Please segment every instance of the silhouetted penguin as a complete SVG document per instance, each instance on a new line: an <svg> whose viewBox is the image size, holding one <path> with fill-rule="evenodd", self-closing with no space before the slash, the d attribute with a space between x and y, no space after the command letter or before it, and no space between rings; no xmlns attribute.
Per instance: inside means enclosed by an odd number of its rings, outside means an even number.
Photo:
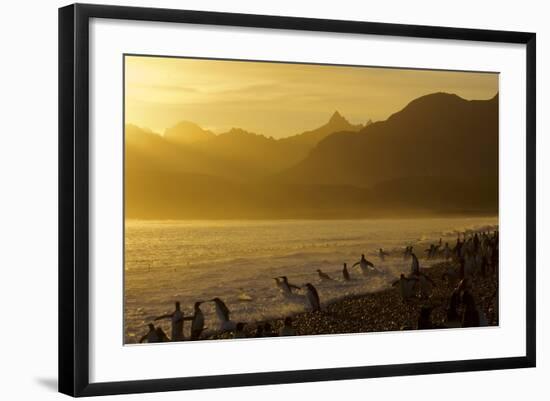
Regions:
<svg viewBox="0 0 550 401"><path fill-rule="evenodd" d="M480 327L480 315L478 310L473 296L470 292L471 291L465 290L462 296L462 301L464 308L462 319L462 327Z"/></svg>
<svg viewBox="0 0 550 401"><path fill-rule="evenodd" d="M452 293L449 300L449 304L446 315L446 319L445 326L449 328L457 328L462 326L461 317L459 314L459 307L461 303L462 291L461 286L457 286Z"/></svg>
<svg viewBox="0 0 550 401"><path fill-rule="evenodd" d="M155 321L165 319L171 319L171 328L172 330L171 335L172 341L184 341L184 334L183 330L184 324L184 315L181 311L180 306L180 302L175 302L175 311L171 313L159 316L153 320Z"/></svg>
<svg viewBox="0 0 550 401"><path fill-rule="evenodd" d="M321 307L320 303L320 299L318 293L316 289L312 284L308 283L306 285L307 292L306 290L306 296L309 303L311 307L312 311L320 311Z"/></svg>
<svg viewBox="0 0 550 401"><path fill-rule="evenodd" d="M382 248L379 248L379 252L378 254L380 259L383 261L385 260L385 256L388 256L389 254L385 252Z"/></svg>
<svg viewBox="0 0 550 401"><path fill-rule="evenodd" d="M159 325L157 328L156 326L156 332L160 343L161 342L169 342L170 340L164 331Z"/></svg>
<svg viewBox="0 0 550 401"><path fill-rule="evenodd" d="M246 334L244 331L245 323L240 322L236 324L235 332L234 333L233 338L237 339L240 338L246 338Z"/></svg>
<svg viewBox="0 0 550 401"><path fill-rule="evenodd" d="M443 255L446 261L450 259L452 255L452 251L449 246L448 242L446 242L443 251Z"/></svg>
<svg viewBox="0 0 550 401"><path fill-rule="evenodd" d="M289 283L287 276L280 276L273 279L277 282L276 283L277 287L283 292L287 294L292 294L292 290L295 289L299 291L300 287Z"/></svg>
<svg viewBox="0 0 550 401"><path fill-rule="evenodd" d="M371 270L375 270L374 268L374 264L366 259L364 254L362 254L361 257L360 261L356 262L352 267L359 265L363 274L366 275L367 275L369 269Z"/></svg>
<svg viewBox="0 0 550 401"><path fill-rule="evenodd" d="M264 329L262 324L257 324L256 331L254 335L255 338L259 338L263 337L263 331Z"/></svg>
<svg viewBox="0 0 550 401"><path fill-rule="evenodd" d="M220 322L220 330L225 331L231 331L235 329L236 323L230 320L230 310L220 298L216 297L210 300L215 303L216 314Z"/></svg>
<svg viewBox="0 0 550 401"><path fill-rule="evenodd" d="M427 257L428 259L432 258L432 257L434 250L434 246L435 245L431 244L429 249L425 249L427 250L423 251L427 253Z"/></svg>
<svg viewBox="0 0 550 401"><path fill-rule="evenodd" d="M418 275L420 272L420 267L419 262L417 256L413 253L411 254L412 258L411 269L411 273L414 275Z"/></svg>
<svg viewBox="0 0 550 401"><path fill-rule="evenodd" d="M333 279L327 274L323 272L322 271L321 269L317 269L318 274L321 279L321 280L332 281Z"/></svg>
<svg viewBox="0 0 550 401"><path fill-rule="evenodd" d="M391 286L395 286L399 285L399 291L403 302L404 302L415 295L415 287L419 279L415 276L408 278L403 274L401 274L399 279L393 282Z"/></svg>
<svg viewBox="0 0 550 401"><path fill-rule="evenodd" d="M421 330L424 329L432 329L433 327L432 321L431 319L431 315L433 308L428 306L421 307L417 325L417 329Z"/></svg>
<svg viewBox="0 0 550 401"><path fill-rule="evenodd" d="M148 343L155 343L160 342L160 339L158 335L154 325L150 322L148 325L148 331L145 335L140 338L139 343L143 343L146 339Z"/></svg>
<svg viewBox="0 0 550 401"><path fill-rule="evenodd" d="M425 274L421 273L417 275L419 282L420 294L421 298L430 298L433 292L433 287L437 286L436 285L434 281L428 276Z"/></svg>
<svg viewBox="0 0 550 401"><path fill-rule="evenodd" d="M410 257L413 252L413 246L406 246L403 256L403 259L406 260Z"/></svg>
<svg viewBox="0 0 550 401"><path fill-rule="evenodd" d="M191 340L198 340L200 337L204 328L204 315L201 310L200 306L202 302L195 302L194 307L194 314L192 318L191 329Z"/></svg>
<svg viewBox="0 0 550 401"><path fill-rule="evenodd" d="M273 329L270 323L268 322L266 322L264 326L264 330L263 335L265 337L275 337L279 336L277 332L273 331Z"/></svg>
<svg viewBox="0 0 550 401"><path fill-rule="evenodd" d="M343 277L345 281L349 281L351 278L349 273L347 269L347 265L345 262L343 265L343 269L342 271Z"/></svg>
<svg viewBox="0 0 550 401"><path fill-rule="evenodd" d="M293 328L292 323L292 318L290 317L286 317L284 321L284 326L280 329L279 334L281 336L295 336L297 331Z"/></svg>

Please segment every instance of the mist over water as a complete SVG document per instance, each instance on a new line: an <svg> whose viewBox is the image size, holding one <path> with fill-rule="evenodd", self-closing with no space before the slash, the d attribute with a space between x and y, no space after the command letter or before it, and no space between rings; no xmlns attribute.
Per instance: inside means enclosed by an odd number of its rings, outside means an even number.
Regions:
<svg viewBox="0 0 550 401"><path fill-rule="evenodd" d="M495 229L498 224L498 217L450 218L383 220L311 220L211 221L146 221L130 220L126 221L125 244L125 343L135 343L146 331L146 325L157 316L173 310L174 301L180 301L185 315L191 315L194 302L220 296L231 310L231 320L252 322L304 311L306 303L302 296L285 297L275 285L273 277L287 275L291 284L302 285L309 282L316 286L323 304L339 298L387 288L402 272L409 272L410 261L403 261L403 250L406 245L413 245L423 268L434 262L426 260L424 250L428 243L441 239L453 247L458 232L477 229ZM358 268L350 267L360 259L361 252L382 272L368 277L363 276ZM218 328L213 305L208 303L200 306L206 316L207 329ZM336 280L322 283L315 270L319 268ZM346 262L352 278L350 282L342 282L342 265ZM378 256L378 248L382 248L391 255L382 262ZM170 334L169 321L165 320L161 324L166 332ZM185 324L185 335L189 337L189 324Z"/></svg>

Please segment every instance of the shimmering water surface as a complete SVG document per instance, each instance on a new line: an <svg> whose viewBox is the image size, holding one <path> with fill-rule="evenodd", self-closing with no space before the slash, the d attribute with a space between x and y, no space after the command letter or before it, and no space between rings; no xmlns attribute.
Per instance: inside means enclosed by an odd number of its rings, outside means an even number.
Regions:
<svg viewBox="0 0 550 401"><path fill-rule="evenodd" d="M248 322L283 316L302 311L306 308L303 297L286 298L276 287L273 277L287 275L291 283L299 285L310 282L317 287L322 303L350 295L375 291L387 287L400 273L409 271L410 262L402 259L404 245L413 245L423 267L431 263L422 259L423 251L429 242L441 239L453 246L458 232L474 229L494 229L499 219L495 218L457 218L435 219L377 220L189 221L126 221L125 238L125 343L135 343L146 330L146 326L154 317L173 310L174 301L180 301L185 314L191 314L194 301L221 297L231 310L231 320ZM360 258L362 252L383 272L369 277L362 276L358 267L350 270L353 281L342 283L342 264L347 261L349 267ZM206 316L206 325L210 330L218 327L212 303L201 306ZM321 283L315 269L321 269L337 280ZM380 246L391 255L382 262L377 255ZM170 334L169 321L163 321L163 328ZM189 335L187 324L184 334Z"/></svg>

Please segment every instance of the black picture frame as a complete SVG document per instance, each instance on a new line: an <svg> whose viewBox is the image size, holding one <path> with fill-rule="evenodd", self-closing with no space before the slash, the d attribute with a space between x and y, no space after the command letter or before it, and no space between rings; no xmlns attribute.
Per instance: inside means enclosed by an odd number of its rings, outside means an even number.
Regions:
<svg viewBox="0 0 550 401"><path fill-rule="evenodd" d="M59 295L59 391L72 396L86 396L228 387L351 379L534 367L536 363L536 262L535 258L536 228L535 148L536 144L536 33L439 27L257 15L98 5L74 4L59 9ZM526 356L517 357L339 368L160 379L94 383L89 382L89 187L89 70L89 22L91 18L150 21L227 26L394 36L525 44L526 48L526 116L527 189L526 232Z"/></svg>

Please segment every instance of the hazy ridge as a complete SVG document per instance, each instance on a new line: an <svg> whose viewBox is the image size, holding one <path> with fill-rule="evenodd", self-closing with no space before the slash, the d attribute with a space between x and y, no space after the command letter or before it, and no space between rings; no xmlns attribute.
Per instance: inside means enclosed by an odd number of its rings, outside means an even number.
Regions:
<svg viewBox="0 0 550 401"><path fill-rule="evenodd" d="M235 128L219 136L190 122L183 122L169 129L161 136L132 125L126 125L125 163L126 217L146 219L271 218L341 218L443 214L495 214L498 210L498 95L486 101L467 101L455 95L438 93L418 98L386 120L364 125L352 125L336 111L325 126L278 140Z"/></svg>

